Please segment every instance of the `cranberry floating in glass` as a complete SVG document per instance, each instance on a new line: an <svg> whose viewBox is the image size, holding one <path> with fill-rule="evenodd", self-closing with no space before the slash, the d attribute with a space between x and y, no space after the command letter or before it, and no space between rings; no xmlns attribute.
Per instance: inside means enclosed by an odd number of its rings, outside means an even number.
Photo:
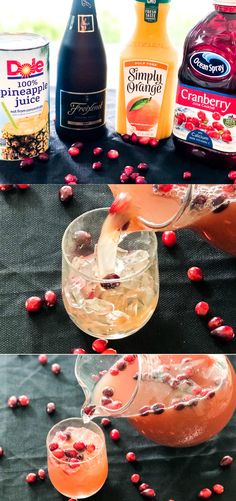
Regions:
<svg viewBox="0 0 236 501"><path fill-rule="evenodd" d="M107 479L108 471L108 465L105 438L103 432L99 426L92 422L84 423L82 419L76 418L71 418L60 422L51 429L47 437L48 471L49 477L53 485L60 493L69 498L78 499L84 499L97 493L102 487Z"/></svg>
<svg viewBox="0 0 236 501"><path fill-rule="evenodd" d="M62 245L63 260L62 265L62 294L65 307L72 321L84 332L94 337L110 339L119 339L130 335L138 331L146 324L153 314L157 306L159 295L159 279L157 257L157 240L154 232L140 231L133 233L129 233L124 225L121 231L113 230L108 215L108 209L96 209L79 217L70 224L64 235Z"/></svg>
<svg viewBox="0 0 236 501"><path fill-rule="evenodd" d="M133 185L109 185L114 197L124 192L131 197L136 213L132 215L136 219L132 229L135 230L135 225L140 230L144 229L156 231L174 230L183 228L187 229L191 229L196 232L204 239L216 247L230 254L236 256L236 185L213 185L195 184L191 185L187 184L161 184L157 185L145 185L141 187Z"/></svg>
<svg viewBox="0 0 236 501"><path fill-rule="evenodd" d="M148 438L159 444L174 447L189 447L205 442L220 432L229 422L236 408L236 379L235 372L228 358L223 355L137 355L109 356L98 355L95 357L86 355L77 357L75 369L76 377L84 392L86 399L82 409L82 415L88 420L98 416L118 416L128 418L131 424L141 433Z"/></svg>

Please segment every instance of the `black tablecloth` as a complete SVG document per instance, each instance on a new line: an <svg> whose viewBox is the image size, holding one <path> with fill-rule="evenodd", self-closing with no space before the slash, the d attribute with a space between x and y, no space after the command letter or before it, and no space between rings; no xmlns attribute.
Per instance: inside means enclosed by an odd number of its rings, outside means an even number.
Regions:
<svg viewBox="0 0 236 501"><path fill-rule="evenodd" d="M83 401L82 391L78 386L73 373L75 357L67 356L50 357L48 365L43 367L38 364L37 358L32 356L10 357L0 356L0 398L1 402L0 413L0 444L5 450L5 456L0 459L0 501L14 501L19 498L28 501L61 501L65 499L52 486L49 479L30 486L25 481L25 476L30 472L37 472L38 468L47 466L45 442L46 436L51 427L60 420L80 415L80 407ZM236 415L226 428L216 437L207 443L190 449L172 449L158 446L140 435L129 424L126 419L112 419L112 425L120 430L121 436L119 443L112 442L109 437L109 431L105 431L109 462L109 475L106 483L100 492L90 499L105 501L110 500L137 501L142 499L129 479L133 472L139 472L144 482L149 484L161 494L157 501L167 501L171 499L177 501L195 501L201 488L219 483L225 485L224 501L232 501L235 497L236 484L235 465L223 471L219 466L219 461L226 453L236 457ZM26 394L32 399L29 408L12 410L6 407L6 399L13 394L19 395ZM49 365L54 362L59 362L62 367L62 375L56 376L51 373ZM57 412L52 416L46 415L45 408L49 401L56 402ZM134 464L128 464L125 459L125 454L129 451L135 451L138 461ZM234 356L234 366L236 361Z"/></svg>
<svg viewBox="0 0 236 501"><path fill-rule="evenodd" d="M67 172L76 174L81 183L119 183L121 173L125 165L132 165L136 167L141 162L147 162L150 167L147 177L148 183L159 183L179 182L183 181L183 171L192 171L192 182L207 183L225 183L229 181L227 176L228 170L223 167L218 169L213 165L207 165L198 160L177 155L174 148L172 139L162 141L157 149L128 144L124 143L114 129L115 113L115 91L108 91L107 120L108 127L106 136L87 145L82 155L77 160L71 159L67 152L67 146L59 140L56 134L53 121L51 128L51 139L50 160L46 165L37 161L31 172L22 171L19 166L19 162L12 162L0 161L0 183L7 183L62 183ZM119 160L109 160L104 156L104 166L101 172L95 172L90 168L94 160L92 152L94 146L101 146L105 152L111 149L118 149L120 156ZM52 98L52 110L55 102Z"/></svg>
<svg viewBox="0 0 236 501"><path fill-rule="evenodd" d="M58 185L47 186L33 186L26 192L14 191L7 193L0 193L0 238L1 245L0 264L0 353L69 353L72 348L81 346L90 352L93 338L79 331L69 318L63 306L60 295L61 271L61 239L66 228L73 219L82 213L93 208L109 206L113 198L107 186L75 186L75 198L67 208L58 201ZM213 313L223 317L228 325L235 325L236 269L236 260L225 254L211 247L192 232L181 229L178 233L178 245L171 250L159 245L159 258L161 283L159 304L153 317L147 325L136 334L125 339L111 343L119 352L154 353L162 353L235 352L235 341L223 344L210 337L205 322L195 315L194 308L199 300L208 300ZM29 316L24 309L25 300L32 295L41 295L49 288L55 290L59 295L59 301L55 309ZM189 282L185 273L189 267L196 265L201 266L205 274L205 281L197 285Z"/></svg>

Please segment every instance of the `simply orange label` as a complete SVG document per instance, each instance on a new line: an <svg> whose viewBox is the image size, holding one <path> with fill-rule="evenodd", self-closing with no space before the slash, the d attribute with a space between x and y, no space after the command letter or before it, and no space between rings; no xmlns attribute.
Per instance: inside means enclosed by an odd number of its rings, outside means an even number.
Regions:
<svg viewBox="0 0 236 501"><path fill-rule="evenodd" d="M135 60L124 61L124 72L125 92L126 110L127 132L129 134L135 133L139 136L143 136L156 137L157 133L159 118L167 79L168 65L155 61L133 59Z"/></svg>

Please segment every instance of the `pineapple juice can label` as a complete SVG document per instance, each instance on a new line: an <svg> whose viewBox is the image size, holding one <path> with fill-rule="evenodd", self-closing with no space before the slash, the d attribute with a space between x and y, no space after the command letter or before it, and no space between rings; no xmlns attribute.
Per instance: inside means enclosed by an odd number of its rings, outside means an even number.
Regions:
<svg viewBox="0 0 236 501"><path fill-rule="evenodd" d="M36 157L41 153L47 151L49 147L49 94L50 90L49 85L49 44L48 40L35 34L23 34L25 33L13 34L4 33L0 35L0 160L20 160L26 157Z"/></svg>

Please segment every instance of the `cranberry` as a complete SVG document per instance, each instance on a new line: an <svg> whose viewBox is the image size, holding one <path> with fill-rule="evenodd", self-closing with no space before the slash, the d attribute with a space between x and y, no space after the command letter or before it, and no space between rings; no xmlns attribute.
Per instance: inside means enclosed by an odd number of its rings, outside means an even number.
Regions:
<svg viewBox="0 0 236 501"><path fill-rule="evenodd" d="M110 159L114 160L119 158L119 152L116 150L111 149L111 151L110 149L107 153L107 157Z"/></svg>
<svg viewBox="0 0 236 501"><path fill-rule="evenodd" d="M139 177L139 173L135 172L131 174L130 178L132 181L136 181L137 177Z"/></svg>
<svg viewBox="0 0 236 501"><path fill-rule="evenodd" d="M149 488L149 485L145 483L142 483L139 487L139 492L141 492Z"/></svg>
<svg viewBox="0 0 236 501"><path fill-rule="evenodd" d="M121 136L123 141L125 142L129 142L131 137L129 134L124 134Z"/></svg>
<svg viewBox="0 0 236 501"><path fill-rule="evenodd" d="M65 204L69 202L70 202L73 197L74 193L73 192L73 188L70 186L63 186L59 191L59 199L61 202L61 203Z"/></svg>
<svg viewBox="0 0 236 501"><path fill-rule="evenodd" d="M173 184L159 184L158 187L158 189L160 192L167 193L171 191L173 187Z"/></svg>
<svg viewBox="0 0 236 501"><path fill-rule="evenodd" d="M31 168L34 164L34 159L29 157L25 157L20 163L20 166L21 168L26 170Z"/></svg>
<svg viewBox="0 0 236 501"><path fill-rule="evenodd" d="M141 480L141 476L138 474L133 474L130 479L132 480L130 481L134 484L138 484Z"/></svg>
<svg viewBox="0 0 236 501"><path fill-rule="evenodd" d="M139 169L137 170L144 172L145 170L145 172L149 169L149 165L146 163L140 163L137 168Z"/></svg>
<svg viewBox="0 0 236 501"><path fill-rule="evenodd" d="M128 362L129 363L133 363L136 359L136 355L135 355L129 354L131 355L125 355L124 357L124 361Z"/></svg>
<svg viewBox="0 0 236 501"><path fill-rule="evenodd" d="M165 231L162 235L162 241L165 246L171 248L175 246L177 242L177 240L176 233L173 231Z"/></svg>
<svg viewBox="0 0 236 501"><path fill-rule="evenodd" d="M73 142L72 147L75 147L81 150L84 148L84 143L83 143L79 141L74 143Z"/></svg>
<svg viewBox="0 0 236 501"><path fill-rule="evenodd" d="M74 449L76 449L76 451L81 452L85 451L86 447L84 443L85 442L75 442L73 445Z"/></svg>
<svg viewBox="0 0 236 501"><path fill-rule="evenodd" d="M49 415L53 414L56 410L56 406L55 403L51 402L49 402L46 407L46 411Z"/></svg>
<svg viewBox="0 0 236 501"><path fill-rule="evenodd" d="M108 341L103 339L98 339L93 342L92 347L93 351L97 352L98 353L103 353L103 352L106 348L108 344Z"/></svg>
<svg viewBox="0 0 236 501"><path fill-rule="evenodd" d="M113 401L108 405L109 409L113 410L117 410L121 408L123 406L122 402L118 400L115 400Z"/></svg>
<svg viewBox="0 0 236 501"><path fill-rule="evenodd" d="M129 177L126 173L122 173L120 176L120 182L123 184L127 183L129 181Z"/></svg>
<svg viewBox="0 0 236 501"><path fill-rule="evenodd" d="M198 115L197 113L199 119L204 122L205 120L206 122L206 116L205 112L201 111L199 113L198 111Z"/></svg>
<svg viewBox="0 0 236 501"><path fill-rule="evenodd" d="M98 161L99 162L94 162L92 165L92 169L96 171L99 170L101 170L103 166L102 162Z"/></svg>
<svg viewBox="0 0 236 501"><path fill-rule="evenodd" d="M156 148L158 146L159 142L159 140L152 138L151 138L149 142L149 144L152 148Z"/></svg>
<svg viewBox="0 0 236 501"><path fill-rule="evenodd" d="M147 416L151 413L151 409L150 406L144 405L146 406L141 407L139 410L139 414L142 416Z"/></svg>
<svg viewBox="0 0 236 501"><path fill-rule="evenodd" d="M213 487L214 494L215 493L219 495L223 494L224 490L224 486L220 484L215 484Z"/></svg>
<svg viewBox="0 0 236 501"><path fill-rule="evenodd" d="M46 473L44 469L40 468L37 473L38 478L41 480L45 480L46 476Z"/></svg>
<svg viewBox="0 0 236 501"><path fill-rule="evenodd" d="M34 473L29 473L26 477L25 479L27 483L32 484L36 482L37 480L37 475Z"/></svg>
<svg viewBox="0 0 236 501"><path fill-rule="evenodd" d="M75 355L83 355L88 353L82 348L76 348L72 350L72 353Z"/></svg>
<svg viewBox="0 0 236 501"><path fill-rule="evenodd" d="M110 348L106 349L103 353L103 355L113 355L117 354L117 350Z"/></svg>
<svg viewBox="0 0 236 501"><path fill-rule="evenodd" d="M49 444L49 450L52 452L58 449L59 446L58 443L54 442L56 443L53 442Z"/></svg>
<svg viewBox="0 0 236 501"><path fill-rule="evenodd" d="M221 135L223 141L227 143L230 142L232 142L232 137L229 131L227 131L223 133L222 136Z"/></svg>
<svg viewBox="0 0 236 501"><path fill-rule="evenodd" d="M18 403L18 398L16 396L13 396L9 397L7 404L9 408L13 408L12 409L17 407Z"/></svg>
<svg viewBox="0 0 236 501"><path fill-rule="evenodd" d="M102 287L107 290L112 289L114 289L120 286L120 282L118 281L116 282L115 280L120 280L120 276L116 274L110 274L106 276L105 275L104 280L111 281L110 283L108 282L101 283L101 287ZM125 231L124 229L123 231Z"/></svg>
<svg viewBox="0 0 236 501"><path fill-rule="evenodd" d="M0 458L4 456L4 450L1 446L0 449Z"/></svg>
<svg viewBox="0 0 236 501"><path fill-rule="evenodd" d="M90 453L94 452L96 448L94 444L87 444L86 447L87 452Z"/></svg>
<svg viewBox="0 0 236 501"><path fill-rule="evenodd" d="M77 231L76 231L73 236L73 240L76 242L77 248L78 246L81 250L84 247L89 247L92 241L92 237L91 234L85 231L81 230Z"/></svg>
<svg viewBox="0 0 236 501"><path fill-rule="evenodd" d="M236 180L236 171L230 171L228 175L228 178L233 181Z"/></svg>
<svg viewBox="0 0 236 501"><path fill-rule="evenodd" d="M107 406L112 403L112 399L111 398L103 397L101 399L101 405L103 406Z"/></svg>
<svg viewBox="0 0 236 501"><path fill-rule="evenodd" d="M26 407L28 406L30 402L30 398L28 396L24 395L23 395L19 397L18 400L20 406L22 407Z"/></svg>
<svg viewBox="0 0 236 501"><path fill-rule="evenodd" d="M229 326L224 326L225 325L218 327L219 328L212 330L210 334L221 339L225 341L230 341L234 339L235 335L233 328Z"/></svg>
<svg viewBox="0 0 236 501"><path fill-rule="evenodd" d="M197 282L202 281L204 277L203 278L203 273L201 269L202 268L196 267L192 267L188 269L187 275L189 279L189 280Z"/></svg>
<svg viewBox="0 0 236 501"><path fill-rule="evenodd" d="M224 324L224 320L220 317L213 317L208 323L208 327L211 331L215 329L216 329Z"/></svg>
<svg viewBox="0 0 236 501"><path fill-rule="evenodd" d="M58 363L54 363L53 365L52 363L51 370L55 375L57 375L61 373L61 367Z"/></svg>
<svg viewBox="0 0 236 501"><path fill-rule="evenodd" d="M32 313L38 312L41 310L42 306L43 303L41 298L36 296L31 296L33 297L28 298L25 303L25 308L27 312Z"/></svg>
<svg viewBox="0 0 236 501"><path fill-rule="evenodd" d="M44 295L44 302L45 302L47 307L54 307L57 301L57 296L55 292L51 290L47 291L46 291Z"/></svg>
<svg viewBox="0 0 236 501"><path fill-rule="evenodd" d="M67 174L64 179L65 181L68 185L72 184L76 184L78 182L78 178L75 175L71 174Z"/></svg>
<svg viewBox="0 0 236 501"><path fill-rule="evenodd" d="M80 149L74 146L74 147L71 146L68 150L69 155L72 157L78 156L80 153Z"/></svg>
<svg viewBox="0 0 236 501"><path fill-rule="evenodd" d="M62 459L64 456L64 451L60 449L55 449L57 450L53 450L53 455L58 459Z"/></svg>
<svg viewBox="0 0 236 501"><path fill-rule="evenodd" d="M116 429L112 429L114 430L111 430L110 434L110 438L114 441L118 441L120 438L120 432Z"/></svg>
<svg viewBox="0 0 236 501"><path fill-rule="evenodd" d="M126 166L125 165L124 172L128 177L132 175L130 174L133 174L134 170L134 167L132 166L128 166L130 165Z"/></svg>
<svg viewBox="0 0 236 501"><path fill-rule="evenodd" d="M119 370L116 368L111 368L109 371L109 373L113 376L117 376L119 374Z"/></svg>
<svg viewBox="0 0 236 501"><path fill-rule="evenodd" d="M135 182L137 184L146 184L147 182L144 176L140 176L140 175L136 177Z"/></svg>
<svg viewBox="0 0 236 501"><path fill-rule="evenodd" d="M80 465L80 464L79 460L75 458L71 458L69 463L69 467L72 469L77 469Z"/></svg>
<svg viewBox="0 0 236 501"><path fill-rule="evenodd" d="M138 143L139 139L137 135L134 133L131 135L131 142L134 144Z"/></svg>
<svg viewBox="0 0 236 501"><path fill-rule="evenodd" d="M209 488L205 488L201 490L198 495L199 498L206 499L210 498L212 496L212 492Z"/></svg>
<svg viewBox="0 0 236 501"><path fill-rule="evenodd" d="M215 120L219 121L221 118L221 117L220 113L216 112L215 111L212 115L212 118Z"/></svg>
<svg viewBox="0 0 236 501"><path fill-rule="evenodd" d="M104 396L109 398L113 396L114 395L114 391L113 388L109 387L105 387L103 390L103 392L102 392Z"/></svg>
<svg viewBox="0 0 236 501"><path fill-rule="evenodd" d="M103 153L103 149L100 147L95 147L93 150L94 157L95 156L99 156Z"/></svg>
<svg viewBox="0 0 236 501"><path fill-rule="evenodd" d="M122 360L118 362L117 361L116 368L120 371L122 371L126 369L127 365L128 364L124 361Z"/></svg>
<svg viewBox="0 0 236 501"><path fill-rule="evenodd" d="M106 428L107 426L108 428L111 424L111 423L110 419L106 418L102 418L101 421L101 425Z"/></svg>
<svg viewBox="0 0 236 501"><path fill-rule="evenodd" d="M65 449L64 453L66 457L71 458L77 458L77 451L74 449Z"/></svg>
<svg viewBox="0 0 236 501"><path fill-rule="evenodd" d="M85 406L83 409L83 413L89 416L93 415L95 411L96 407L95 405L87 405L89 406Z"/></svg>
<svg viewBox="0 0 236 501"><path fill-rule="evenodd" d="M0 184L0 191L4 192L11 191L14 187L14 185L6 184Z"/></svg>
<svg viewBox="0 0 236 501"><path fill-rule="evenodd" d="M184 128L185 126L185 130L186 129L190 131L193 131L195 128L194 124L189 121L188 120L185 124Z"/></svg>
<svg viewBox="0 0 236 501"><path fill-rule="evenodd" d="M164 404L160 403L157 403L152 405L151 409L154 414L158 415L162 414L165 410L165 408Z"/></svg>
<svg viewBox="0 0 236 501"><path fill-rule="evenodd" d="M38 155L38 160L43 162L47 162L49 159L49 154L47 152L43 152Z"/></svg>
<svg viewBox="0 0 236 501"><path fill-rule="evenodd" d="M149 489L151 488L144 490L141 492L141 495L145 496L143 497L154 498L156 495L156 493L154 489Z"/></svg>
<svg viewBox="0 0 236 501"><path fill-rule="evenodd" d="M220 464L221 467L227 467L231 465L232 465L232 464L234 460L232 456L227 455L225 456L221 459L219 464Z"/></svg>
<svg viewBox="0 0 236 501"><path fill-rule="evenodd" d="M192 175L193 174L189 171L185 171L183 174L183 179L191 179Z"/></svg>
<svg viewBox="0 0 236 501"><path fill-rule="evenodd" d="M140 138L138 140L139 144L144 145L148 145L150 142L150 138L146 136L142 137L138 137Z"/></svg>
<svg viewBox="0 0 236 501"><path fill-rule="evenodd" d="M28 190L26 189L30 188L30 184L16 184L16 187L21 190Z"/></svg>
<svg viewBox="0 0 236 501"><path fill-rule="evenodd" d="M134 452L129 452L126 454L126 458L128 462L135 462L136 460L136 456Z"/></svg>
<svg viewBox="0 0 236 501"><path fill-rule="evenodd" d="M45 354L40 354L38 357L38 362L42 365L46 365L48 361L48 356Z"/></svg>
<svg viewBox="0 0 236 501"><path fill-rule="evenodd" d="M202 301L198 303L195 308L195 313L199 316L206 316L208 313L210 309L209 304L206 302Z"/></svg>

